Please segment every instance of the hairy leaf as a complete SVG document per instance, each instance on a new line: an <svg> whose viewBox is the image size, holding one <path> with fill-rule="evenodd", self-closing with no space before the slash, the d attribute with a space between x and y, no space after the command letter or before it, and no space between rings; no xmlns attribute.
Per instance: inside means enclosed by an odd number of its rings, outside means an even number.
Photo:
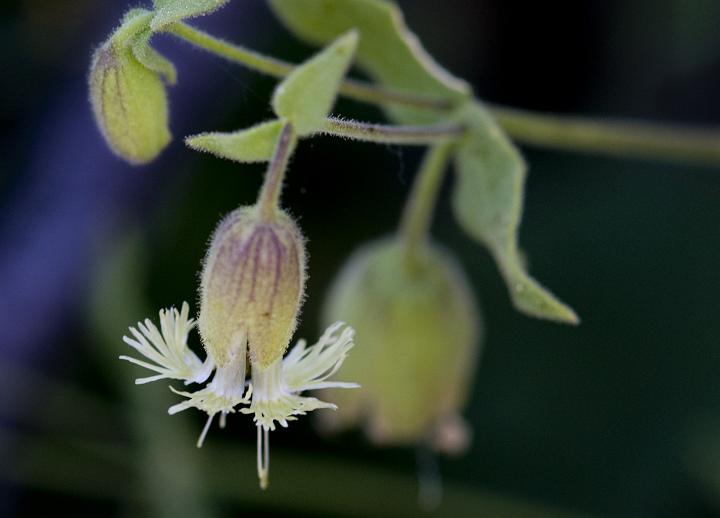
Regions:
<svg viewBox="0 0 720 518"><path fill-rule="evenodd" d="M276 87L272 102L273 108L278 116L286 119L292 123L297 133L301 136L313 133L324 127L326 118L333 106L341 83L353 59L358 41L358 36L355 31L351 31L338 39L328 47L298 67Z"/></svg>
<svg viewBox="0 0 720 518"><path fill-rule="evenodd" d="M204 133L186 138L185 142L191 149L211 153L219 157L245 163L266 162L270 160L283 126L281 121L275 120L259 124L245 130L229 133Z"/></svg>
<svg viewBox="0 0 720 518"><path fill-rule="evenodd" d="M168 26L172 24L189 18L196 17L208 14L222 7L230 1L228 0L154 0L154 5L156 9L155 15L151 23L152 30L156 32L164 30Z"/></svg>
<svg viewBox="0 0 720 518"><path fill-rule="evenodd" d="M360 33L357 61L372 77L383 85L398 91L412 94L440 96L455 101L472 95L468 84L452 76L435 62L422 47L416 36L407 29L401 12L394 4L383 0L269 0L270 4L282 22L298 36L313 43L324 44L349 30L354 29ZM398 122L409 124L428 123L438 119L438 113L395 105L386 107L390 116Z"/></svg>
<svg viewBox="0 0 720 518"><path fill-rule="evenodd" d="M459 145L456 157L458 179L453 192L453 209L458 220L467 233L487 246L493 254L506 281L513 303L520 311L536 317L573 324L578 323L578 318L571 308L561 302L526 273L518 246L518 229L521 217L526 166L521 156L494 121L488 112L477 102L470 102L459 113L459 118L468 126L469 134Z"/></svg>

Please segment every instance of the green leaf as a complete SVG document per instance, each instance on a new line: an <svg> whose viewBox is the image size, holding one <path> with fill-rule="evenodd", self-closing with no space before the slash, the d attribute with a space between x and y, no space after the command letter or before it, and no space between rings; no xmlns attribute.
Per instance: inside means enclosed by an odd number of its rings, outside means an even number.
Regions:
<svg viewBox="0 0 720 518"><path fill-rule="evenodd" d="M137 37L132 45L132 50L135 57L140 63L150 70L159 73L165 80L168 84L175 84L177 81L177 72L174 64L150 46L150 40L153 34L149 28L137 35Z"/></svg>
<svg viewBox="0 0 720 518"><path fill-rule="evenodd" d="M469 135L460 142L456 156L458 179L453 192L453 208L457 219L466 232L489 248L505 278L513 302L517 309L532 316L576 325L580 321L573 310L561 302L526 272L521 254L518 250L518 229L521 217L526 166L521 156L483 106L476 102L468 102L459 113L459 119L468 126Z"/></svg>
<svg viewBox="0 0 720 518"><path fill-rule="evenodd" d="M275 120L256 125L247 129L231 133L206 133L188 137L185 141L188 146L195 150L211 153L219 157L245 163L266 162L270 160L283 126L281 121Z"/></svg>
<svg viewBox="0 0 720 518"><path fill-rule="evenodd" d="M324 127L325 121L335 102L340 85L353 59L358 43L358 35L354 30L337 39L328 47L298 67L277 86L272 101L273 109L278 116L291 122L299 136L315 133Z"/></svg>
<svg viewBox="0 0 720 518"><path fill-rule="evenodd" d="M360 37L357 58L358 64L366 70L372 78L384 85L397 91L446 97L453 102L472 96L471 88L467 83L454 77L437 64L422 47L417 38L406 26L402 14L394 4L383 0L269 0L270 5L283 23L299 37L316 44L324 44L351 29L358 30ZM389 114L396 122L407 124L431 123L438 119L438 114L426 111L394 105L385 107Z"/></svg>
<svg viewBox="0 0 720 518"><path fill-rule="evenodd" d="M154 5L156 9L154 18L151 23L151 27L154 32L162 31L172 24L189 18L201 16L211 13L227 4L230 0L154 0Z"/></svg>

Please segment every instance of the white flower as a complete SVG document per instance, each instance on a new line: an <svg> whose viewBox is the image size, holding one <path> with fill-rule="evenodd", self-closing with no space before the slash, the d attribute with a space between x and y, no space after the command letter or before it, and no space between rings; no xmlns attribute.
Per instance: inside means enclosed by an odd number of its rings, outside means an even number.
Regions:
<svg viewBox="0 0 720 518"><path fill-rule="evenodd" d="M251 387L246 388L245 371L245 348L243 347L240 354L231 357L229 362L225 365L217 368L214 377L207 387L193 393L178 391L171 387L172 391L189 399L169 408L168 413L172 415L192 407L208 413L208 419L205 426L198 439L197 446L201 447L214 417L217 413L221 414L221 427L224 427L225 418L228 413L234 413L237 405L250 403Z"/></svg>
<svg viewBox="0 0 720 518"><path fill-rule="evenodd" d="M269 469L269 431L275 430L275 421L285 428L297 416L321 408L336 409L336 405L311 397L299 396L302 391L329 388L356 388L360 386L353 383L327 381L340 367L348 352L353 346L354 330L341 322L337 322L328 328L316 344L307 349L305 340L300 340L285 358L277 361L266 369L254 365L252 372L252 402L249 408L240 409L242 413L253 414L257 429L257 465L261 488L267 488ZM337 334L344 327L342 333Z"/></svg>
<svg viewBox="0 0 720 518"><path fill-rule="evenodd" d="M136 384L142 384L163 379L177 379L188 383L202 383L209 377L214 367L209 357L204 363L187 346L188 335L195 325L195 320L188 319L189 309L188 303L184 303L180 313L174 308L159 311L160 325L160 330L147 318L144 323L138 322L137 327L130 327L129 329L134 338L124 336L122 340L153 363L150 363L124 355L119 358L143 367L158 373L157 375L136 379Z"/></svg>
<svg viewBox="0 0 720 518"><path fill-rule="evenodd" d="M269 431L274 430L276 422L285 427L299 415L321 408L336 409L335 405L315 398L300 395L303 391L332 388L358 388L357 384L329 380L337 371L353 346L354 330L340 321L329 327L314 346L307 347L305 340L300 340L287 355L266 368L252 364L252 382L246 382L246 346L237 347L238 353L231 356L225 364L218 368L209 356L203 363L187 346L188 334L195 324L194 320L188 318L189 306L185 302L180 313L174 308L160 311L160 331L149 319L129 329L134 338L123 337L125 342L145 357L149 362L126 356L120 358L158 373L146 378L137 378L136 383L141 384L166 378L181 380L187 384L205 382L215 370L212 380L203 388L194 392L170 390L188 399L171 407L168 413L173 414L194 407L208 414L208 419L200 435L197 445L201 447L215 415L220 414L220 426L224 426L226 414L234 413L238 405L250 405L239 410L243 414L253 414L258 433L258 471L261 487L267 487L269 458Z"/></svg>
<svg viewBox="0 0 720 518"><path fill-rule="evenodd" d="M271 431L275 430L275 421L284 427L297 416L321 408L336 409L335 405L310 397L303 397L299 395L302 391L332 388L356 388L360 386L354 383L327 381L339 368L353 346L354 330L341 322L337 322L328 328L316 344L308 348L304 340L299 340L286 357L265 369L253 365L252 376L252 402L250 408L241 409L241 413L254 414L255 424Z"/></svg>
<svg viewBox="0 0 720 518"><path fill-rule="evenodd" d="M253 365L252 380L252 402L250 407L239 410L244 414L253 414L257 430L257 468L261 488L267 488L270 463L270 431L275 429L275 421L285 427L298 416L322 408L337 409L336 405L311 397L299 396L302 391L326 388L358 388L357 384L326 380L339 369L352 346L355 333L351 327L346 327L338 337L336 333L346 324L337 321L325 331L316 344L307 349L305 340L300 340L285 358L280 359L265 369Z"/></svg>

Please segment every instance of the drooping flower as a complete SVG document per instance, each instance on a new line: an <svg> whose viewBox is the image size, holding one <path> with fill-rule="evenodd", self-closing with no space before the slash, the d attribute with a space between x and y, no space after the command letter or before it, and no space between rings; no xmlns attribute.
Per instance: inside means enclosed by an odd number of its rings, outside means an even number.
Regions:
<svg viewBox="0 0 720 518"><path fill-rule="evenodd" d="M319 416L321 426L334 430L362 424L372 442L381 445L402 445L425 444L443 453L460 453L468 446L470 430L461 417L480 350L481 316L467 278L449 252L429 242L418 251L410 268L407 263L402 242L396 239L385 239L364 246L352 256L336 280L325 306L324 318L327 322L339 317L353 322L358 342L352 356L339 371L339 375L360 382L363 391L322 394L339 407L337 414Z"/></svg>
<svg viewBox="0 0 720 518"><path fill-rule="evenodd" d="M341 322L331 325L316 344L308 348L302 339L282 358L294 333L303 296L305 277L304 239L292 219L281 211L269 219L260 215L256 207L243 207L233 212L221 222L214 235L206 259L202 277L199 330L208 357L203 362L188 348L187 337L195 323L187 318L188 308L186 303L179 314L175 309L160 311L161 331L148 321L130 329L133 338L125 337L126 341L150 362L124 356L120 358L157 372L155 376L138 380L144 382L165 378L182 380L187 384L205 382L213 374L210 382L203 388L193 392L172 390L187 399L168 410L172 414L194 407L208 414L208 419L198 441L200 447L215 415L220 414L222 427L228 414L238 411L254 415L258 436L258 472L262 488L268 484L268 434L278 423L284 427L298 416L317 409L336 408L334 404L301 395L303 391L333 388L354 388L356 384L330 381L353 346L354 330ZM251 369L251 381L246 380L248 356Z"/></svg>

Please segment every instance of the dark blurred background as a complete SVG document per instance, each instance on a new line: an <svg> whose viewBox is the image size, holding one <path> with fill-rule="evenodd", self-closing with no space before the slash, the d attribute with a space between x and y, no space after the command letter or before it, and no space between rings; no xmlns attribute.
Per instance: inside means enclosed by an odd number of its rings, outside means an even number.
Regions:
<svg viewBox="0 0 720 518"><path fill-rule="evenodd" d="M137 370L115 359L126 350L120 339L126 326L169 305L196 301L197 275L208 237L221 215L254 198L263 170L260 166L239 166L184 149L180 137L206 130L232 130L271 117L268 102L273 82L164 37L156 40L179 68L180 82L171 92L174 143L156 163L136 169L111 156L94 126L87 101L86 74L91 53L134 2L85 0L23 0L3 5L0 25L0 516L86 513L126 516L234 516L244 512L304 516L417 516L415 451L373 449L358 432L321 440L308 418L273 436L273 484L266 494L257 489L254 467L254 429L244 421L230 419L228 430L213 429L204 450L193 447L204 418L197 412L170 418L165 411L172 399L165 386L135 388ZM433 234L459 257L482 301L488 328L467 415L474 429L474 445L465 458L441 460L446 496L438 515L469 516L609 515L626 516L720 516L720 224L720 169L580 155L528 148L524 150L531 167L521 239L533 274L579 312L583 325L572 329L526 318L512 310L503 284L488 253L465 237L452 218L445 194L440 204ZM514 0L407 0L400 2L409 23L433 55L452 72L471 81L480 97L492 102L545 111L720 126L720 3L716 0L619 0L531 3ZM320 139L304 142L293 162L284 199L309 238L311 284L299 336L316 337L319 308L332 277L355 246L393 231L420 154L415 150ZM196 22L214 33L286 59L300 61L312 51L282 29L261 0L233 1L222 13ZM378 110L343 100L336 111L356 118L381 120Z"/></svg>

